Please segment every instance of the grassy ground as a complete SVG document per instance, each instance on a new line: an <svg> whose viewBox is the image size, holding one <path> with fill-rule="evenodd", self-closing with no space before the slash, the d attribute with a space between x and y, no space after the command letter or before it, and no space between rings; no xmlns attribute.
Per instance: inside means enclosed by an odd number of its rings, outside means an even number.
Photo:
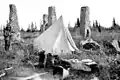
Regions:
<svg viewBox="0 0 120 80"><path fill-rule="evenodd" d="M34 54L32 43L32 41L31 37L26 35L25 34L24 37L23 37L25 41L24 43L14 44L10 47L10 51L6 52L4 49L4 42L2 39L0 42L0 66L3 65L2 67L7 66L5 65L9 65L13 66L13 69L12 70L8 72L7 76L6 76L1 79L6 80L11 80L10 77L17 76L27 76L32 74L33 73L38 73L38 72L40 73L45 72L44 69L34 69L34 67L26 61L25 62L25 58L29 58L29 62L30 60L33 64L34 63L38 62L38 59L37 54ZM116 80L112 78L111 79L111 74L113 73L112 69L110 72L111 67L110 67L108 67L113 65L112 61L118 56L120 55L116 55L110 54L112 55L107 55L106 52L109 53L106 49L103 48L100 50L90 52L92 51L86 51L82 49L79 50L83 51L81 53L77 53L73 55L70 54L66 56L62 57L63 58L67 59L76 58L80 60L84 59L88 59L88 58L93 60L97 62L102 65L104 65L105 66L100 68L99 76L98 73L90 74L92 73L86 73L81 71L73 70L71 68L70 72L70 76L64 80L89 80L95 76L96 76L100 79L98 80ZM50 78L51 74L48 74L50 75L46 77L46 80L47 80L48 77L50 79L48 80L53 80L53 78ZM79 36L77 40L76 38L76 43L80 42L79 41ZM113 67L114 71L118 69L120 68L118 67L119 68L114 68L114 65ZM98 41L100 44L102 46L101 42L99 41ZM119 64L115 65L118 66L118 65ZM1 66L0 68L2 69Z"/></svg>

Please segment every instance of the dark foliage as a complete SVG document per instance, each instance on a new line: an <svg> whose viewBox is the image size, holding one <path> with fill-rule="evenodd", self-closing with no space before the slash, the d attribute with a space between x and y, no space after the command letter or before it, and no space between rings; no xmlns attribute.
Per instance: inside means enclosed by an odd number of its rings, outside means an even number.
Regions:
<svg viewBox="0 0 120 80"><path fill-rule="evenodd" d="M21 32L25 32L25 31L22 27Z"/></svg>
<svg viewBox="0 0 120 80"><path fill-rule="evenodd" d="M88 50L92 49L90 50L95 50L100 49L100 47L94 43L87 43L83 45L83 48Z"/></svg>
<svg viewBox="0 0 120 80"><path fill-rule="evenodd" d="M31 32L31 30L29 28L25 31L27 32Z"/></svg>
<svg viewBox="0 0 120 80"><path fill-rule="evenodd" d="M98 80L111 80L110 77L109 70L109 66L107 66L99 65L99 71L98 71L96 76L100 79Z"/></svg>
<svg viewBox="0 0 120 80"><path fill-rule="evenodd" d="M80 27L80 22L78 17L77 20L77 27Z"/></svg>
<svg viewBox="0 0 120 80"><path fill-rule="evenodd" d="M112 61L109 65L110 65L109 71L111 80L120 80L120 60L116 60Z"/></svg>
<svg viewBox="0 0 120 80"><path fill-rule="evenodd" d="M101 28L100 23L98 27L98 32L102 33L101 32Z"/></svg>
<svg viewBox="0 0 120 80"><path fill-rule="evenodd" d="M111 26L116 26L117 25L114 17L113 20L113 25Z"/></svg>
<svg viewBox="0 0 120 80"><path fill-rule="evenodd" d="M114 46L109 42L107 41L103 41L103 46L105 50L104 52L108 55L116 55L118 52Z"/></svg>

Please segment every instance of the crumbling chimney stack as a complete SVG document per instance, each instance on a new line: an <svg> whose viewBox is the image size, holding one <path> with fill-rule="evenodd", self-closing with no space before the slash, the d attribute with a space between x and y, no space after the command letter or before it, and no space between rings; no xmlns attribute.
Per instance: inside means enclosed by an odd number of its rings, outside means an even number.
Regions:
<svg viewBox="0 0 120 80"><path fill-rule="evenodd" d="M89 7L88 6L84 6L82 7L81 8L80 21L80 33L84 38L92 36L91 35L90 25L89 14Z"/></svg>
<svg viewBox="0 0 120 80"><path fill-rule="evenodd" d="M9 16L9 22L7 27L11 27L12 38L13 42L15 40L20 40L20 29L18 21L17 10L15 5L14 4L10 4L9 7L10 11Z"/></svg>
<svg viewBox="0 0 120 80"><path fill-rule="evenodd" d="M56 15L55 6L51 6L49 7L48 8L48 25L50 26L57 20Z"/></svg>
<svg viewBox="0 0 120 80"><path fill-rule="evenodd" d="M11 26L12 32L14 32L15 33L20 31L20 28L18 22L17 10L15 5L14 4L10 4L9 6L10 10L9 17L9 25Z"/></svg>

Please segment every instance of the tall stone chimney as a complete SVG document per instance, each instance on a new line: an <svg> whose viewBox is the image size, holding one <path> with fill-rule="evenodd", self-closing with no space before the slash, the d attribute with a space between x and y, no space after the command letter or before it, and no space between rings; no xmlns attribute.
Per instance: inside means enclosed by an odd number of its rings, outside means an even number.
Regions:
<svg viewBox="0 0 120 80"><path fill-rule="evenodd" d="M18 22L17 10L15 5L14 4L10 4L9 7L10 8L9 19L8 27L11 27L12 38L13 42L15 40L20 40L20 28Z"/></svg>
<svg viewBox="0 0 120 80"><path fill-rule="evenodd" d="M80 33L84 38L92 36L91 35L90 25L89 14L89 7L88 6L84 6L82 7L81 8L80 21Z"/></svg>
<svg viewBox="0 0 120 80"><path fill-rule="evenodd" d="M43 19L44 31L48 28L48 16L49 15L45 14L43 15Z"/></svg>
<svg viewBox="0 0 120 80"><path fill-rule="evenodd" d="M43 14L43 21L41 29L41 32L44 32L48 27L48 15L47 14Z"/></svg>
<svg viewBox="0 0 120 80"><path fill-rule="evenodd" d="M57 20L56 17L55 6L50 6L48 9L48 26L50 26Z"/></svg>
<svg viewBox="0 0 120 80"><path fill-rule="evenodd" d="M47 14L43 14L43 24L48 23L48 15Z"/></svg>
<svg viewBox="0 0 120 80"><path fill-rule="evenodd" d="M10 10L9 17L9 25L11 26L12 32L14 32L15 33L20 31L20 27L19 27L17 13L16 6L14 4L10 4L9 6Z"/></svg>

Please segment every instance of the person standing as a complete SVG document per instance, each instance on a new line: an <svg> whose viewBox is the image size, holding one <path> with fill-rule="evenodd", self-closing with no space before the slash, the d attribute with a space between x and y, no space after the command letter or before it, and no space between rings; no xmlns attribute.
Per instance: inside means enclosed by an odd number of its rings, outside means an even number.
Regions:
<svg viewBox="0 0 120 80"><path fill-rule="evenodd" d="M5 33L3 33L5 44L5 50L8 51L10 46L11 34L11 27L7 25L7 27L3 29L5 30L3 32Z"/></svg>
<svg viewBox="0 0 120 80"><path fill-rule="evenodd" d="M45 57L45 51L44 50L40 52L39 53L39 67L43 68L44 67Z"/></svg>

